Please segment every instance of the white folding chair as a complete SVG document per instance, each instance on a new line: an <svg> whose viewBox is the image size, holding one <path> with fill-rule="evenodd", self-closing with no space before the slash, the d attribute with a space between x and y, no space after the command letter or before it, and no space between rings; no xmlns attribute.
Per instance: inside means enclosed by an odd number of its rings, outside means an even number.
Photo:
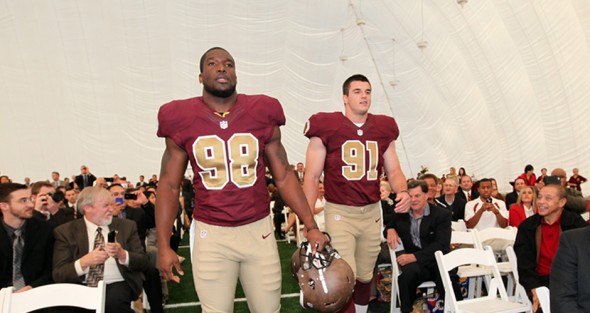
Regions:
<svg viewBox="0 0 590 313"><path fill-rule="evenodd" d="M514 281L514 295L513 297L514 301L524 303L531 303L527 295L526 291L519 281L518 269L517 264L517 259L516 255L512 246L506 247L506 252L511 269L511 275ZM546 312L548 311L543 310Z"/></svg>
<svg viewBox="0 0 590 313"><path fill-rule="evenodd" d="M515 228L511 227L503 228L493 228L495 227L479 230L474 229L473 231L476 241L477 248L482 249L486 246L490 246L498 258L503 260L498 263L499 272L503 275L508 276L507 283L507 291L509 296L514 296L515 286L512 273L512 267L509 261L505 261L507 256L506 251L507 247L513 246L516 238L516 233Z"/></svg>
<svg viewBox="0 0 590 313"><path fill-rule="evenodd" d="M196 220L194 219L192 219L190 227L189 242L190 257L192 262L192 258L194 246L195 237L194 239L196 227Z"/></svg>
<svg viewBox="0 0 590 313"><path fill-rule="evenodd" d="M46 285L34 288L24 292L16 293L13 292L13 287L6 288L5 295L3 303L2 312L29 312L35 310L58 306L67 306L83 308L90 310L94 310L98 313L104 313L106 286L103 281L100 281L97 287L92 287L76 284L63 283Z"/></svg>
<svg viewBox="0 0 590 313"><path fill-rule="evenodd" d="M451 227L453 231L459 231L466 232L467 230L466 224L464 220L462 219L457 220L459 221L452 221L451 223Z"/></svg>
<svg viewBox="0 0 590 313"><path fill-rule="evenodd" d="M445 302L445 312L477 312L481 313L502 312L528 312L531 310L530 305L526 304L513 302L509 301L506 291L502 282L501 277L496 262L494 254L491 249L486 247L485 250L470 248L457 249L445 255L440 251L436 251L435 255L442 280L446 291ZM488 295L472 299L456 300L449 273L449 271L460 266L469 264L476 264L487 267L491 269L490 282L488 286Z"/></svg>
<svg viewBox="0 0 590 313"><path fill-rule="evenodd" d="M398 308L397 303L399 300L399 293L398 276L401 274L398 263L396 261L396 252L403 250L403 245L400 244L394 249L389 248L390 255L391 259L392 273L392 281L391 298L390 313L400 312L400 308ZM436 285L434 281L427 281L422 283L417 287L420 289L426 289L428 295L433 294L435 289Z"/></svg>
<svg viewBox="0 0 590 313"><path fill-rule="evenodd" d="M482 281L481 277L487 275L491 274L490 270L484 267L479 267L475 265L465 265L459 267L456 274L461 278L469 280L467 298L474 298L476 295L476 289L479 296L482 289ZM477 239L473 231L452 231L451 236L451 246L457 248L478 248L476 243Z"/></svg>
<svg viewBox="0 0 590 313"><path fill-rule="evenodd" d="M544 287L539 287L535 289L536 294L538 299L539 299L540 306L542 309L544 313L550 313L550 290L546 287L542 286Z"/></svg>

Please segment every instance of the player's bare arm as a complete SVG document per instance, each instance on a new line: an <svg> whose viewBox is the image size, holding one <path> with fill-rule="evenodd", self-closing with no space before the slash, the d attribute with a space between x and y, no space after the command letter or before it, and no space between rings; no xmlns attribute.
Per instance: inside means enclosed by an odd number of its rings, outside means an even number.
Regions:
<svg viewBox="0 0 590 313"><path fill-rule="evenodd" d="M387 174L387 177L393 191L397 194L396 200L395 212L400 213L404 213L408 211L410 204L410 197L407 188L406 178L401 168L400 163L395 146L395 141L392 141L383 155L384 163L384 167Z"/></svg>
<svg viewBox="0 0 590 313"><path fill-rule="evenodd" d="M167 280L171 280L178 283L180 280L179 276L174 275L172 271L173 266L180 275L184 274L182 270L176 254L170 247L169 243L174 220L175 220L178 209L178 202L180 190L180 185L182 178L187 166L188 157L185 152L170 139L166 137L166 148L162 157L160 177L157 190L158 198L155 211L156 224L158 243L158 267L163 278Z"/></svg>
<svg viewBox="0 0 590 313"><path fill-rule="evenodd" d="M303 187L303 190L307 199L309 207L314 208L318 193L318 188L324 165L326 154L326 148L319 137L312 137L308 145L306 155L306 163Z"/></svg>
<svg viewBox="0 0 590 313"><path fill-rule="evenodd" d="M289 164L286 152L281 142L281 135L279 127L275 127L273 135L269 142L265 146L265 157L267 165L270 169L277 187L280 191L283 198L292 210L293 209L308 231L307 238L310 243L318 245L318 250L322 250L327 240L326 236L320 232L311 212L312 212L308 205L304 194Z"/></svg>

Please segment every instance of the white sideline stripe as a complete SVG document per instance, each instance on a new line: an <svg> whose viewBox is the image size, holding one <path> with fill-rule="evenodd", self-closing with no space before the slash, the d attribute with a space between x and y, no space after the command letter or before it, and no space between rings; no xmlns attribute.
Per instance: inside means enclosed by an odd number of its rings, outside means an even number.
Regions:
<svg viewBox="0 0 590 313"><path fill-rule="evenodd" d="M186 303L168 304L163 307L167 309L171 308L190 307L196 306L200 306L200 302L188 302L190 303ZM300 293L290 293L292 294L287 294L281 295L281 298L288 298L299 297ZM247 298L238 298L233 301L235 302L245 302Z"/></svg>

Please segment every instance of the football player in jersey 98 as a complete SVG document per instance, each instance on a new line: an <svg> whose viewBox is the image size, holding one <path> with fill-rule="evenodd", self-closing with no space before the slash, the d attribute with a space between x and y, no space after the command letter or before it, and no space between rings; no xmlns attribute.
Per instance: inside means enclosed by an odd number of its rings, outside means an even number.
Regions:
<svg viewBox="0 0 590 313"><path fill-rule="evenodd" d="M192 255L193 276L196 290L204 312L233 312L235 289L239 277L251 312L280 312L281 268L272 224L269 220L269 198L265 181L265 173L267 165L285 201L297 214L306 227L308 239L320 252L328 240L318 229L303 192L289 164L281 139L280 126L285 124L285 117L279 102L275 99L264 95L245 95L236 93L237 80L234 59L226 50L216 47L205 52L200 61L199 82L203 84L203 96L173 101L162 106L158 115L158 137L165 137L166 147L162 159L156 213L159 267L163 278L178 282L180 278L173 273L173 268L181 275L183 274L177 256L169 247L170 231L178 209L179 187L189 161L194 172L193 182L196 192L193 216L196 223L194 247Z"/></svg>
<svg viewBox="0 0 590 313"><path fill-rule="evenodd" d="M365 76L357 74L350 77L343 84L344 112L318 113L310 117L305 129L305 136L310 138L306 156L306 170L304 180L304 190L310 206L315 202L320 178L323 172L326 199L325 214L326 231L331 234L331 244L351 266L355 274L356 281L353 299L346 307L345 312L366 312L370 296L370 286L375 262L380 250L381 213L380 202L380 181L381 171L383 167L393 191L397 194L395 211L402 213L409 209L409 200L406 179L401 169L395 146L399 131L394 118L382 115L373 115L368 112L371 104L371 84Z"/></svg>

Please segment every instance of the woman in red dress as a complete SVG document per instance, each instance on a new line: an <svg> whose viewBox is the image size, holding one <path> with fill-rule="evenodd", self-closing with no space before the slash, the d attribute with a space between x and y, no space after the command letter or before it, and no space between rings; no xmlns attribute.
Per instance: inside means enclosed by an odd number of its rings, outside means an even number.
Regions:
<svg viewBox="0 0 590 313"><path fill-rule="evenodd" d="M518 227L521 222L525 219L535 214L536 212L536 199L537 197L535 188L530 186L524 186L520 191L518 199L516 203L511 205L509 211L509 225L514 227Z"/></svg>

